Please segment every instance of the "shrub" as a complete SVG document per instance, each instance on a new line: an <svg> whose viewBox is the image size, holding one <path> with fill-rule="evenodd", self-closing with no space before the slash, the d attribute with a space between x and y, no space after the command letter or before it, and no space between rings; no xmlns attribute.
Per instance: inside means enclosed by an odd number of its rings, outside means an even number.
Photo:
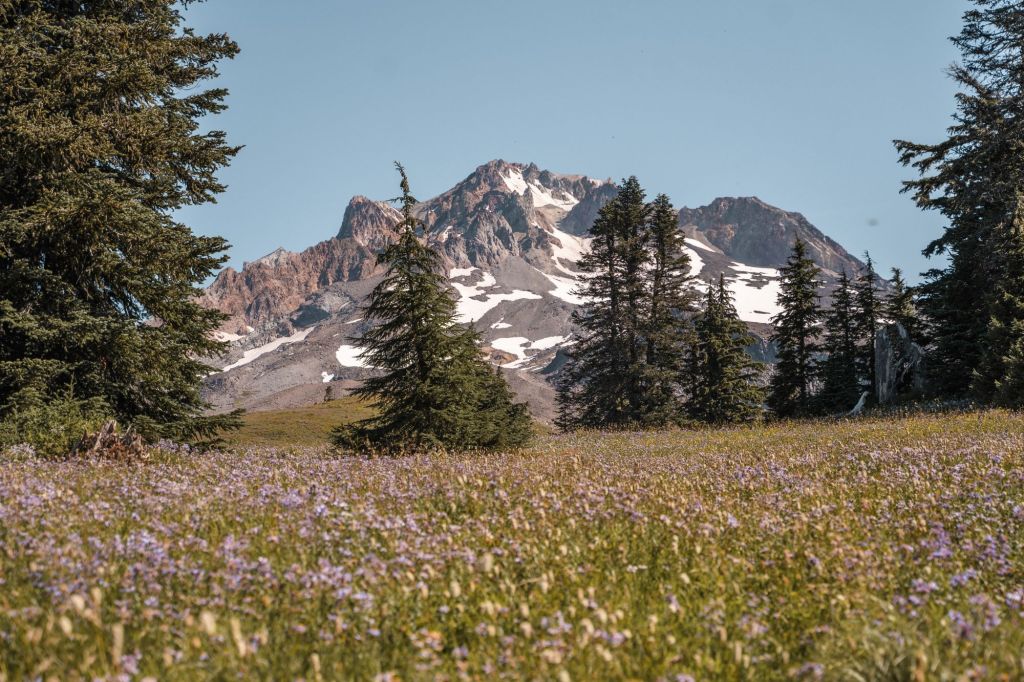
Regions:
<svg viewBox="0 0 1024 682"><path fill-rule="evenodd" d="M76 441L86 433L96 431L106 420L109 411L103 400L97 398L77 399L70 390L63 398L46 400L34 394L21 393L17 404L0 411L4 418L0 423L0 448L6 453L28 453L28 445L36 455L53 458L67 456Z"/></svg>

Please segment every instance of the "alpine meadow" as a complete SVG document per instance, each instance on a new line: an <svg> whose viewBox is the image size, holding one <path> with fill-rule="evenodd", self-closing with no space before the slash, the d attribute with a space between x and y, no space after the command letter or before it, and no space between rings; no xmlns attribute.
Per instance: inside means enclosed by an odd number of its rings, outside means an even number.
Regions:
<svg viewBox="0 0 1024 682"><path fill-rule="evenodd" d="M0 680L654 680L1024 680L1024 26L1022 0L912 0L890 3L540 3L509 9L486 3L245 3L241 0L0 0Z"/></svg>

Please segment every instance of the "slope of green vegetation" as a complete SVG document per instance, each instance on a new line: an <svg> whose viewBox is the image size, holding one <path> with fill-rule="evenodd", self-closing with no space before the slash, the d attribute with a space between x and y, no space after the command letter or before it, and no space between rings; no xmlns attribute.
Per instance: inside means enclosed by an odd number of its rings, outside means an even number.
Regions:
<svg viewBox="0 0 1024 682"><path fill-rule="evenodd" d="M228 447L234 449L260 446L277 447L311 447L327 445L331 429L341 424L350 423L373 416L373 408L355 397L347 396L342 398L313 406L278 410L249 412L244 415L242 428L238 431L225 433L225 440Z"/></svg>
<svg viewBox="0 0 1024 682"><path fill-rule="evenodd" d="M398 459L339 457L319 449L256 448L204 455L158 453L146 464L25 461L10 456L0 468L0 679L109 679L119 675L167 679L514 679L777 680L800 679L901 680L1021 679L1024 672L1024 421L1009 412L987 412L834 422L812 422L689 432L584 433L544 437L523 452L484 456L443 454ZM331 423L339 406L312 409ZM295 418L280 429L313 430Z"/></svg>

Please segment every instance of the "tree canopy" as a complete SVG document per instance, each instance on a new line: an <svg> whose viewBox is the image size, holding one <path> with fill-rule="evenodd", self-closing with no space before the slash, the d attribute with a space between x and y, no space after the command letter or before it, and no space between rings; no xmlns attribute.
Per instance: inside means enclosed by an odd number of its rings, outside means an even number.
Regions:
<svg viewBox="0 0 1024 682"><path fill-rule="evenodd" d="M212 201L224 188L215 175L238 151L221 131L202 131L200 120L224 110L225 89L202 85L218 75L217 63L238 53L237 45L224 34L198 35L184 26L180 4L171 0L106 0L93 2L0 2L0 227L0 418L68 396L101 403L105 410L151 437L200 438L238 422L231 417L204 417L199 382L209 370L198 358L220 354L225 348L212 337L223 316L196 303L200 285L224 262L225 239L197 234L173 217L178 208Z"/></svg>

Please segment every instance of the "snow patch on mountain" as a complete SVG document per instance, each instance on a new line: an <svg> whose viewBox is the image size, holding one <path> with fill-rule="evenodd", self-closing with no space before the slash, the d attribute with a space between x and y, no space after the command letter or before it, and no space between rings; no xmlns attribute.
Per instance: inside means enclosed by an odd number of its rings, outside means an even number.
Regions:
<svg viewBox="0 0 1024 682"><path fill-rule="evenodd" d="M302 341L312 332L315 327L310 327L299 331L289 336L281 337L261 346L248 350L244 351L242 358L235 362L223 368L220 372L225 372L248 364L260 357L275 350L284 345L295 343Z"/></svg>
<svg viewBox="0 0 1024 682"><path fill-rule="evenodd" d="M574 293L579 286L578 280L574 278L570 278L553 275L537 270L554 285L554 289L547 292L551 295L574 305L582 305L586 300L584 297Z"/></svg>
<svg viewBox="0 0 1024 682"><path fill-rule="evenodd" d="M489 343L493 348L515 356L515 360L502 364L502 368L520 368L529 362L534 357L527 354L527 350L541 351L548 350L564 344L569 338L565 336L552 336L533 341L525 337L504 337L495 339Z"/></svg>
<svg viewBox="0 0 1024 682"><path fill-rule="evenodd" d="M321 373L322 383L329 383L334 380L335 375L325 371Z"/></svg>
<svg viewBox="0 0 1024 682"><path fill-rule="evenodd" d="M238 340L244 336L236 334L222 331L218 331L214 333L214 337L216 341L221 342L230 342Z"/></svg>
<svg viewBox="0 0 1024 682"><path fill-rule="evenodd" d="M446 241L453 228L450 224L443 227L441 231L435 236L435 240L442 243Z"/></svg>
<svg viewBox="0 0 1024 682"><path fill-rule="evenodd" d="M352 367L365 368L369 366L363 361L361 356L363 351L360 347L344 344L339 347L335 354L338 363L343 367Z"/></svg>
<svg viewBox="0 0 1024 682"><path fill-rule="evenodd" d="M781 292L780 273L778 269L748 266L734 261L729 268L735 272L735 278L727 283L727 287L734 296L736 309L740 319L749 322L771 323L771 319L781 311L777 301Z"/></svg>
<svg viewBox="0 0 1024 682"><path fill-rule="evenodd" d="M529 186L519 170L515 169L511 169L508 176L502 176L502 178L509 189L520 195L524 195L528 190Z"/></svg>
<svg viewBox="0 0 1024 682"><path fill-rule="evenodd" d="M699 276L705 266L705 262L695 249L687 247L683 248L690 260L690 269L689 274L695 276Z"/></svg>
<svg viewBox="0 0 1024 682"><path fill-rule="evenodd" d="M558 198L549 190L534 183L528 182L518 169L510 169L508 175L501 176L506 186L512 191L521 196L529 192L532 198L534 207L553 206L562 210L568 211L578 204L579 200L571 194L562 190L553 190L564 196Z"/></svg>
<svg viewBox="0 0 1024 682"><path fill-rule="evenodd" d="M520 363L525 362L527 358L525 351L526 346L530 345L530 340L525 337L504 337L492 340L490 344L493 348L516 356L517 360L503 364L502 367L509 368L518 367Z"/></svg>
<svg viewBox="0 0 1024 682"><path fill-rule="evenodd" d="M451 271L450 277L461 278L468 277L477 272L481 272L481 280L473 284L465 284L449 280L450 284L458 293L460 297L457 303L457 321L461 323L475 322L480 319L489 311L504 301L512 301L526 299L542 299L542 296L532 292L516 289L509 293L490 292L486 290L497 286L497 281L491 273L483 272L477 268L456 268Z"/></svg>
<svg viewBox="0 0 1024 682"><path fill-rule="evenodd" d="M549 232L559 243L551 242L552 254L556 266L561 270L572 276L578 276L578 274L564 266L562 261L567 261L574 264L578 262L590 249L592 238L579 237L560 230L553 227Z"/></svg>
<svg viewBox="0 0 1024 682"><path fill-rule="evenodd" d="M552 193L541 187L533 183L529 183L529 189L531 191L534 207L553 206L562 210L569 211L580 201L567 192L559 190L554 190L563 194L565 198L556 198Z"/></svg>
<svg viewBox="0 0 1024 682"><path fill-rule="evenodd" d="M569 338L565 336L549 336L533 342L530 347L537 350L546 350L560 345L566 341Z"/></svg>

